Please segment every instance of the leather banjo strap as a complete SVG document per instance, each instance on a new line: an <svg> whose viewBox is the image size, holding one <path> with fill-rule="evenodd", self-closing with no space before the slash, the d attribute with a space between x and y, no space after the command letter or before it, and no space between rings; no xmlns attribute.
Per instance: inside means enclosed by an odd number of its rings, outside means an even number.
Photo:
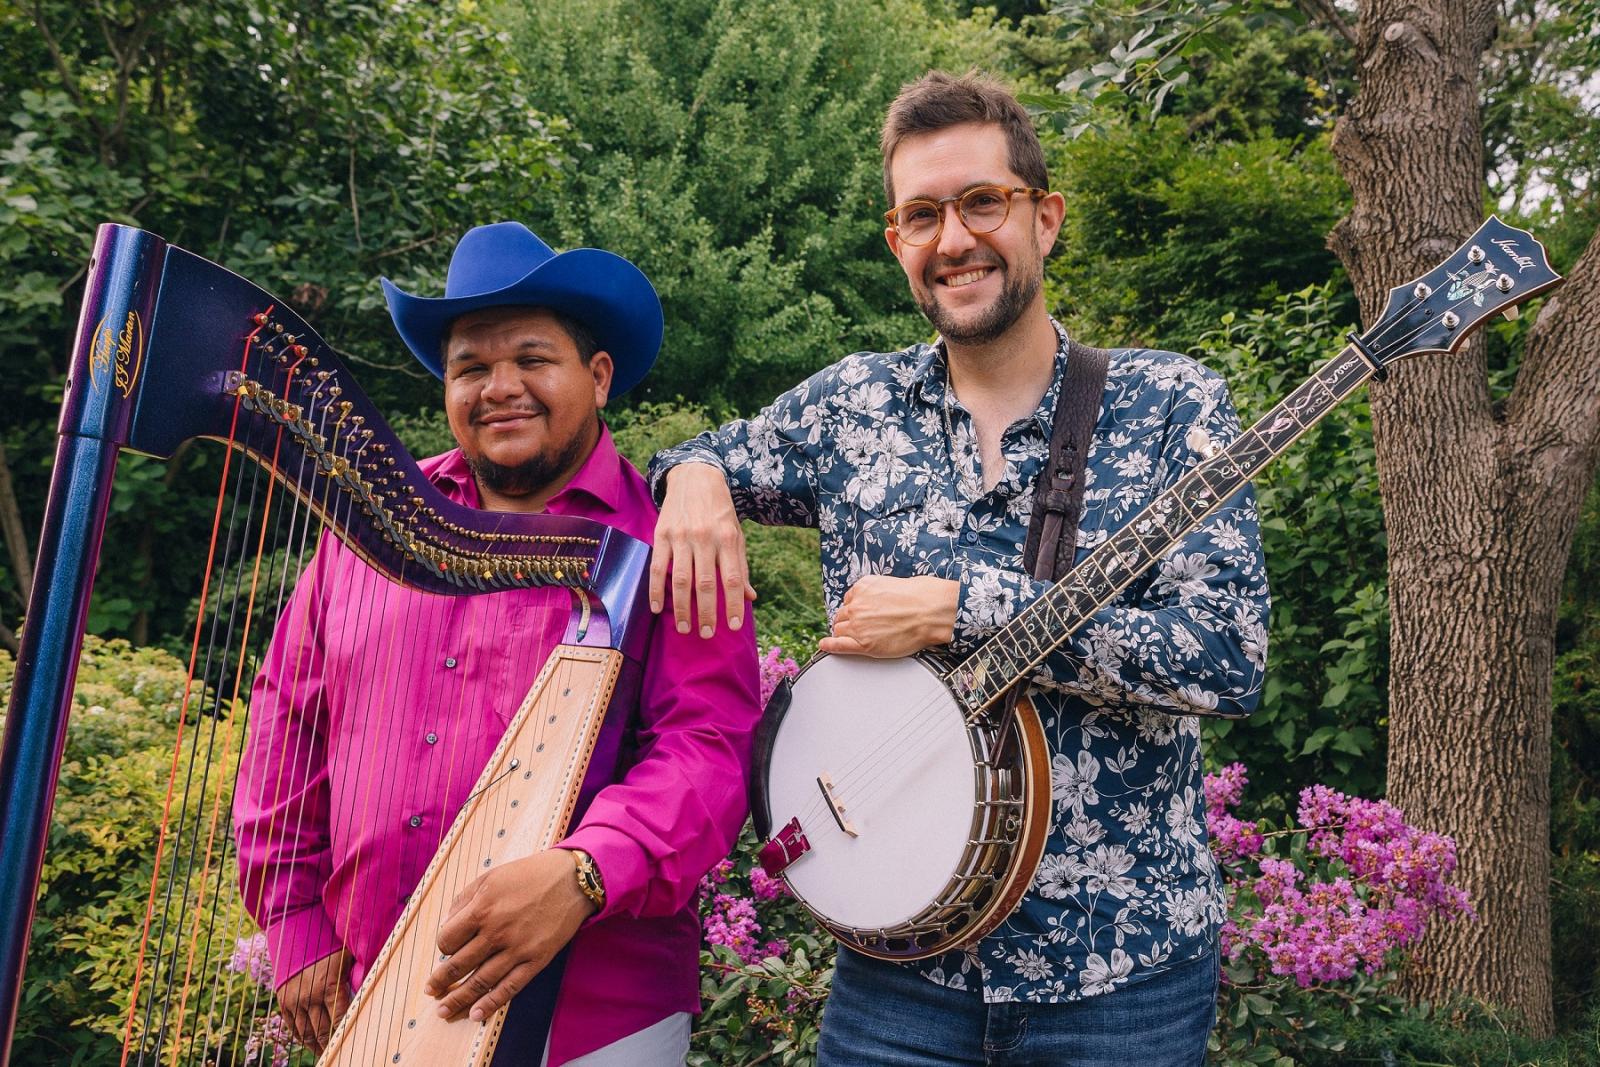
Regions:
<svg viewBox="0 0 1600 1067"><path fill-rule="evenodd" d="M1024 566L1036 580L1055 581L1072 569L1075 557L1078 524L1082 513L1086 456L1099 412L1110 353L1104 349L1087 347L1069 339L1067 368L1052 420L1052 433L1045 465L1037 481L1023 560Z"/></svg>

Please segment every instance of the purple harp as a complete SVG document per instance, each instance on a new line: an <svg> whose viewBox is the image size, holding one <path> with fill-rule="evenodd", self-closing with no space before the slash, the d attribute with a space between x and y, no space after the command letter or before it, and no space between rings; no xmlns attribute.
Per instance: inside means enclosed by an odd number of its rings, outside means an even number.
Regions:
<svg viewBox="0 0 1600 1067"><path fill-rule="evenodd" d="M419 993L442 909L468 872L546 848L612 776L622 752L649 614L643 604L648 546L602 524L570 517L479 512L447 500L425 478L335 354L293 311L241 277L139 229L105 224L97 234L60 422L60 437L0 760L0 1066L9 1060L29 935L90 594L119 449L168 458L182 441L203 436L228 446L210 557L196 589L202 606L173 759L174 785L161 824L144 924L126 931L126 951L138 959L119 1039L122 1064L244 1064L249 1043L275 1012L271 994L224 965L238 940L255 930L240 904L228 813L234 773L249 727L247 695L256 657L239 632L272 627L295 555L313 550L321 531L337 537L394 587L451 598L531 589L567 622L561 642L530 657L526 691L504 694L517 711L487 766L460 769L473 790L441 837L437 852L319 1064L489 1064L506 1023L506 1010L481 1023L440 1023ZM560 975L559 960L513 1003L513 1025L523 1049L546 1033ZM258 557L270 520L280 554Z"/></svg>

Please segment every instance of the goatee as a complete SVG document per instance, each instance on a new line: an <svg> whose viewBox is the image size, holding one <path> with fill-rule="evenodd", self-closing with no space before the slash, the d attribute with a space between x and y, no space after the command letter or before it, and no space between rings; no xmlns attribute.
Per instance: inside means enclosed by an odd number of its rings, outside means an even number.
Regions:
<svg viewBox="0 0 1600 1067"><path fill-rule="evenodd" d="M918 297L919 307L925 316L944 339L966 345L982 345L996 340L1015 324L1038 294L1041 286L1041 275L1032 272L1024 276L1013 275L1008 269L1002 291L998 298L974 320L965 323L957 321L937 300L937 281L926 288L927 298Z"/></svg>
<svg viewBox="0 0 1600 1067"><path fill-rule="evenodd" d="M539 454L514 465L504 465L482 456L466 457L469 468L482 486L502 495L516 497L535 493L549 485L553 479L574 469L596 434L577 433L557 452Z"/></svg>

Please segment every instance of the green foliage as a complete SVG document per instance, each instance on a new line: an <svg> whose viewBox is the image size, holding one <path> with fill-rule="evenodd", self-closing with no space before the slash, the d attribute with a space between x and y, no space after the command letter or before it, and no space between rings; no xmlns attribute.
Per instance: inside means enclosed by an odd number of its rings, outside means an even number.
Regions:
<svg viewBox="0 0 1600 1067"><path fill-rule="evenodd" d="M1326 1053L1341 1063L1347 1039L1338 1027L1329 1025L1333 1015L1353 1018L1380 1007L1393 1009L1402 1002L1384 989L1394 981L1394 972L1383 972L1377 977L1361 975L1337 986L1300 987L1291 979L1257 975L1248 964L1224 964L1224 980L1219 990L1216 1025L1208 1041L1208 1062L1222 1067L1247 1067L1252 1064L1292 1067Z"/></svg>
<svg viewBox="0 0 1600 1067"><path fill-rule="evenodd" d="M1304 21L1296 7L1264 0L1179 0L1158 5L1106 3L1101 0L1056 0L1050 8L1062 36L1091 36L1109 41L1109 47L1090 65L1069 72L1056 87L1064 96L1053 105L1070 135L1077 136L1095 127L1093 107L1118 107L1125 97L1139 102L1152 117L1160 113L1170 94L1191 82L1191 67L1207 56L1231 58L1234 40L1270 29L1292 29Z"/></svg>
<svg viewBox="0 0 1600 1067"><path fill-rule="evenodd" d="M899 269L884 249L880 213L884 199L877 139L884 108L900 86L938 61L958 66L994 47L987 14L977 14L957 33L918 0L894 0L866 16L847 0L791 1L677 0L644 6L617 1L557 0L530 7L516 38L542 107L571 117L581 148L571 178L537 206L534 223L561 245L591 244L619 251L641 265L660 291L667 322L662 358L640 393L641 400L686 395L720 415L729 410L747 411L851 350L900 347L928 330L910 305Z"/></svg>
<svg viewBox="0 0 1600 1067"><path fill-rule="evenodd" d="M1262 704L1249 720L1206 724L1210 756L1218 762L1245 761L1269 792L1284 794L1311 780L1323 781L1338 789L1369 795L1382 793L1388 633L1383 519L1365 394L1334 408L1321 425L1255 479L1273 602L1268 676ZM1242 315L1225 314L1220 327L1202 337L1199 358L1226 376L1243 424L1251 424L1341 347L1344 308L1330 285L1278 297L1269 308Z"/></svg>
<svg viewBox="0 0 1600 1067"><path fill-rule="evenodd" d="M449 245L468 225L491 218L524 216L566 165L570 143L564 122L537 109L498 19L473 2L368 4L344 0L304 7L289 0L155 3L45 1L0 18L0 277L0 341L9 371L0 386L3 432L26 528L38 528L71 332L95 227L106 219L136 223L226 265L287 300L356 363L385 369L364 382L382 406L404 411L437 403L437 386L398 345L375 283L380 272L436 292ZM209 528L221 451L206 445L165 466L132 457L121 462L92 626L142 642L170 634L197 588L171 576L192 573ZM12 624L23 606L14 575L0 565L0 609Z"/></svg>
<svg viewBox="0 0 1600 1067"><path fill-rule="evenodd" d="M1573 1018L1570 1030L1543 1042L1518 1033L1518 1021L1480 1002L1458 1002L1440 1006L1410 1006L1393 997L1383 997L1362 1013L1349 1012L1336 1002L1324 1002L1315 1008L1316 1024L1333 1037L1338 1049L1310 1050L1298 1062L1310 1067L1352 1067L1359 1064L1380 1067L1594 1067L1600 1063L1600 1015L1591 1010Z"/></svg>
<svg viewBox="0 0 1600 1067"><path fill-rule="evenodd" d="M167 653L89 636L82 654L28 957L28 976L18 1020L13 1062L35 1064L116 1064L119 1056L145 915L186 677L184 667ZM170 947L191 941L215 954L217 937L250 932L235 893L224 893L197 904L193 896L178 895L165 910L157 908L150 938ZM228 719L197 720L193 711L205 694L194 693L181 758L198 773L221 774L226 755L218 731L228 730ZM229 789L222 789L206 803L174 804L169 824L186 826L221 843L230 812ZM196 997L188 1004L185 1029L191 1036L208 1013L215 1023L214 1002ZM0 700L9 700L14 663L0 652ZM162 864L170 863L178 850L174 839L165 841ZM225 987L237 991L245 980L223 971ZM216 870L212 878L231 886L231 872ZM146 995L153 977L144 974Z"/></svg>
<svg viewBox="0 0 1600 1067"><path fill-rule="evenodd" d="M814 1067L823 1008L831 986L835 945L832 936L818 930L813 920L787 892L770 901L752 894L751 872L759 867L756 858L759 843L747 824L729 858L702 883L702 914L714 915L728 898L755 901L761 943L778 948L757 962L744 962L732 949L720 944L703 946L700 959L702 1012L696 1023L688 1062L691 1067L751 1067L768 1062L794 1067Z"/></svg>
<svg viewBox="0 0 1600 1067"><path fill-rule="evenodd" d="M1598 487L1587 500L1574 540L1557 631L1553 694L1551 843L1554 851L1551 890L1555 992L1558 1017L1574 1017L1593 1004L1600 989L1600 491Z"/></svg>
<svg viewBox="0 0 1600 1067"><path fill-rule="evenodd" d="M796 1067L814 1067L823 1007L832 979L833 941L828 935L797 931L788 939L789 953L784 956L771 956L755 964L743 964L731 950L722 947L701 951L702 1011L695 1028L687 1063L692 1067L753 1067L764 1062ZM792 907L795 925L810 925L801 912Z"/></svg>
<svg viewBox="0 0 1600 1067"><path fill-rule="evenodd" d="M1100 136L1062 145L1053 170L1068 205L1057 254L1049 262L1049 276L1079 331L1107 344L1141 344L1184 351L1225 313L1270 305L1277 296L1330 279L1337 263L1320 241L1343 210L1347 196L1323 137L1299 143L1270 136L1196 144L1187 139L1180 119L1164 118L1155 124L1117 123Z"/></svg>

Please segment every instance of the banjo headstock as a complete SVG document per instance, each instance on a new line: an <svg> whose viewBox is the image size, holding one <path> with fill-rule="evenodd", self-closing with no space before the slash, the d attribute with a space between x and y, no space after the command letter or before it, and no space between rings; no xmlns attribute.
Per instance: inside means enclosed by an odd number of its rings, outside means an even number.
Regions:
<svg viewBox="0 0 1600 1067"><path fill-rule="evenodd" d="M1543 245L1527 231L1513 228L1492 214L1460 247L1436 267L1412 281L1393 288L1379 320L1359 337L1362 347L1383 366L1412 355L1427 352L1455 352L1482 322L1498 311L1515 318L1517 306L1558 283L1562 278L1550 268Z"/></svg>

